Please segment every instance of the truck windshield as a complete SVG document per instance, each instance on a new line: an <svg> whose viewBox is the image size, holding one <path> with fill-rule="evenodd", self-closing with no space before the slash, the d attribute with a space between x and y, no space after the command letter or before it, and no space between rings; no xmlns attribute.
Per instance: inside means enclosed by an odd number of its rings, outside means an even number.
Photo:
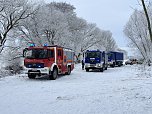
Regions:
<svg viewBox="0 0 152 114"><path fill-rule="evenodd" d="M48 58L48 54L46 49L30 49L32 50L27 50L25 54L25 57L31 59L43 59Z"/></svg>
<svg viewBox="0 0 152 114"><path fill-rule="evenodd" d="M100 58L101 56L101 52L86 52L85 56L87 57L85 58Z"/></svg>

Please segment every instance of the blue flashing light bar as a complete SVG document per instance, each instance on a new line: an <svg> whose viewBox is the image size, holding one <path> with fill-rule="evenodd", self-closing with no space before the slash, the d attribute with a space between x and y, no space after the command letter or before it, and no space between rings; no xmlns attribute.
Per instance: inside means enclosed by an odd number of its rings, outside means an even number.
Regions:
<svg viewBox="0 0 152 114"><path fill-rule="evenodd" d="M45 47L49 46L45 43L44 46Z"/></svg>
<svg viewBox="0 0 152 114"><path fill-rule="evenodd" d="M35 47L35 44L34 43L30 43L29 46L31 47Z"/></svg>

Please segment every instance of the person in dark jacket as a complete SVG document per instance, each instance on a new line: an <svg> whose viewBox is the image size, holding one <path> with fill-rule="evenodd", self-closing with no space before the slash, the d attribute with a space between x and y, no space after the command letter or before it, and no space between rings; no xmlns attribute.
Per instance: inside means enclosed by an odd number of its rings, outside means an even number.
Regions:
<svg viewBox="0 0 152 114"><path fill-rule="evenodd" d="M84 61L82 59L81 64L82 62L82 70L84 70Z"/></svg>

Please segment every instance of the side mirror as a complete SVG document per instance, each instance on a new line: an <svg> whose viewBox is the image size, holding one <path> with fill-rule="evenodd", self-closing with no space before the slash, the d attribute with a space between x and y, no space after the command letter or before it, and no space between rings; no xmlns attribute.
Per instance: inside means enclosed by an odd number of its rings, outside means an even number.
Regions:
<svg viewBox="0 0 152 114"><path fill-rule="evenodd" d="M27 52L28 48L25 48L23 51L23 57L25 57L25 53Z"/></svg>

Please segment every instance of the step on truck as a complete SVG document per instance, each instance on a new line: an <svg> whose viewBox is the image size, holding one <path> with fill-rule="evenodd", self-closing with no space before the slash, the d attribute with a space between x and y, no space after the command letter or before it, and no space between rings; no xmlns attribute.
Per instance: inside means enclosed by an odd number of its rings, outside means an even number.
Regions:
<svg viewBox="0 0 152 114"><path fill-rule="evenodd" d="M71 72L74 68L74 52L70 49L55 45L56 46L46 46L48 45L40 46L35 46L34 44L29 47L24 49L23 51L24 63L24 70L27 75L28 73L28 77L31 79L33 79L37 76L48 75L50 79L55 80L58 76L60 74L65 74L70 75Z"/></svg>
<svg viewBox="0 0 152 114"><path fill-rule="evenodd" d="M106 52L105 51L95 50L87 50L84 54L85 69L87 73L90 69L94 70L92 69L97 69L101 71L102 72L105 70L107 70L108 64L108 57Z"/></svg>
<svg viewBox="0 0 152 114"><path fill-rule="evenodd" d="M119 66L119 67L123 65L123 59L124 61L123 53L122 52L110 51L106 54L108 54L108 65L111 67Z"/></svg>

